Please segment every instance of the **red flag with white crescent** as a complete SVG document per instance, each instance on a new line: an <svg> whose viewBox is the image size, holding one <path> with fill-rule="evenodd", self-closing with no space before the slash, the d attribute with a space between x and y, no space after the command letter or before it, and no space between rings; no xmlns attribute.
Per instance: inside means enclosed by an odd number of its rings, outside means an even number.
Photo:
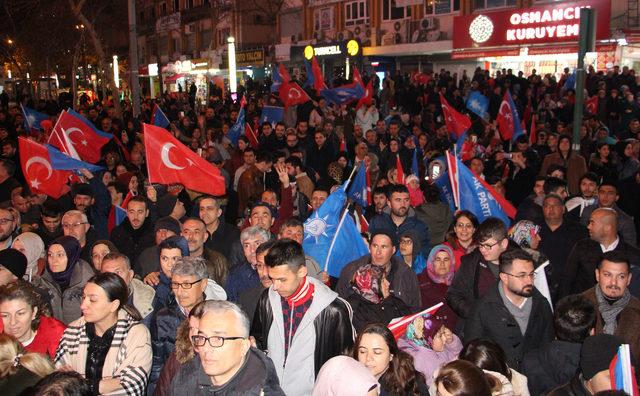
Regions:
<svg viewBox="0 0 640 396"><path fill-rule="evenodd" d="M225 180L217 167L207 161L187 147L164 129L150 124L144 124L144 141L149 179L153 183L170 184L179 183L192 190L217 196L225 195Z"/></svg>
<svg viewBox="0 0 640 396"><path fill-rule="evenodd" d="M414 320L420 316L429 314L430 315L436 314L437 310L444 304L441 302L433 306L417 313L393 319L387 327L391 330L396 340L403 336L406 332L407 326Z"/></svg>
<svg viewBox="0 0 640 396"><path fill-rule="evenodd" d="M67 193L70 189L67 182L72 173L67 170L57 170L53 168L47 147L25 138L19 137L19 148L22 171L31 191L45 194L56 199Z"/></svg>
<svg viewBox="0 0 640 396"><path fill-rule="evenodd" d="M250 124L246 122L245 127L245 135L254 149L258 149L258 145L259 145L257 136L253 128L251 128Z"/></svg>
<svg viewBox="0 0 640 396"><path fill-rule="evenodd" d="M458 112L452 107L449 104L442 93L440 93L440 98L443 114L447 128L449 132L453 132L456 136L458 138L467 130L471 127L471 122L470 118Z"/></svg>
<svg viewBox="0 0 640 396"><path fill-rule="evenodd" d="M285 107L306 103L312 99L308 95L297 83L293 82L283 82L279 88L279 92L280 98Z"/></svg>
<svg viewBox="0 0 640 396"><path fill-rule="evenodd" d="M405 185L405 181L404 170L403 170L399 155L396 155L396 159L397 177L397 184Z"/></svg>
<svg viewBox="0 0 640 396"><path fill-rule="evenodd" d="M498 114L496 119L498 124L500 134L503 140L507 141L511 139L515 130L515 126L513 116L513 110L510 105L508 98L506 91L500 105Z"/></svg>
<svg viewBox="0 0 640 396"><path fill-rule="evenodd" d="M590 98L589 98L585 101L586 105L586 110L591 114L595 114L597 113L598 105L598 95L595 95Z"/></svg>

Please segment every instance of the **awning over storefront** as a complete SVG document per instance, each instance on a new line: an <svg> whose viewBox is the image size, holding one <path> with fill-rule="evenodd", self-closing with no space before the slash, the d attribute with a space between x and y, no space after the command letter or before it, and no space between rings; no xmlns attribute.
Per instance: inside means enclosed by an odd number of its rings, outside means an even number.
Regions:
<svg viewBox="0 0 640 396"><path fill-rule="evenodd" d="M399 44L391 46L363 47L363 56L404 56L427 55L435 53L442 53L451 52L453 47L453 42L450 40L443 40L441 41L425 42L417 43Z"/></svg>

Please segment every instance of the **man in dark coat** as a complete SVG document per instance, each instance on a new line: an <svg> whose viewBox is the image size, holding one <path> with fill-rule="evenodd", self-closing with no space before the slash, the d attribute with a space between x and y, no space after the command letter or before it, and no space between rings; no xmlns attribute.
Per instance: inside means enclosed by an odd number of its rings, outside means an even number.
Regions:
<svg viewBox="0 0 640 396"><path fill-rule="evenodd" d="M129 258L131 262L135 262L144 249L154 245L155 239L154 227L148 219L149 211L145 198L137 196L129 201L127 205L127 218L121 224L114 228L111 234L111 240L121 253L125 254Z"/></svg>
<svg viewBox="0 0 640 396"><path fill-rule="evenodd" d="M416 275L410 267L405 264L401 257L395 255L394 239L392 235L383 231L379 231L372 236L370 246L370 254L362 257L348 264L342 269L336 288L336 290L341 297L347 299L355 292L351 286L351 282L356 271L363 266L370 265L383 267L388 281L391 294L404 302L411 312L418 312L421 307L421 299L418 280Z"/></svg>
<svg viewBox="0 0 640 396"><path fill-rule="evenodd" d="M585 298L579 295L571 295L560 300L556 306L554 318L554 324L556 339L542 348L527 353L522 364L522 374L527 375L527 382L530 394L536 396L544 394L550 390L571 380L578 369L582 344L586 338L592 334L596 321L596 312L593 304Z"/></svg>
<svg viewBox="0 0 640 396"><path fill-rule="evenodd" d="M550 303L533 285L535 275L533 258L525 251L517 249L503 253L500 257L499 273L499 282L488 290L474 310L466 324L464 337L467 342L479 338L492 340L501 346L505 353L509 367L519 371L525 354L552 341L553 337L553 324Z"/></svg>

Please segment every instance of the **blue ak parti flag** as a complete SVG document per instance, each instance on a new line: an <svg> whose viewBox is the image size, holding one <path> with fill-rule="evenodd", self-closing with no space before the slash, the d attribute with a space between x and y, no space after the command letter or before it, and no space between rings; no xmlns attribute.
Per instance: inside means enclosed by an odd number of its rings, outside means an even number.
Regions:
<svg viewBox="0 0 640 396"><path fill-rule="evenodd" d="M489 99L478 91L472 91L469 96L466 102L466 107L471 111L483 119L488 119L488 115Z"/></svg>
<svg viewBox="0 0 640 396"><path fill-rule="evenodd" d="M456 156L457 158L461 158L462 148L464 143L467 138L468 134L468 130L467 130L457 139L455 147L456 147Z"/></svg>
<svg viewBox="0 0 640 396"><path fill-rule="evenodd" d="M25 128L28 132L34 130L39 131L42 129L41 122L50 119L48 115L37 111L28 107L21 105L22 110L25 124Z"/></svg>
<svg viewBox="0 0 640 396"><path fill-rule="evenodd" d="M99 171L104 170L104 167L99 166L80 160L71 157L63 153L56 148L50 145L46 144L45 147L47 148L49 156L52 169L59 170L67 170L76 171L79 169L85 168L90 171L95 173Z"/></svg>
<svg viewBox="0 0 640 396"><path fill-rule="evenodd" d="M419 171L417 154L419 150L418 147L414 148L412 158L412 166L411 164L412 174L413 174L418 177L419 177Z"/></svg>
<svg viewBox="0 0 640 396"><path fill-rule="evenodd" d="M154 106L151 123L156 126L166 129L169 125L170 124L169 120L160 107L156 104Z"/></svg>
<svg viewBox="0 0 640 396"><path fill-rule="evenodd" d="M567 90L572 89L570 90L575 90L576 86L576 76L575 69L573 72L569 74L567 78L563 87L563 89Z"/></svg>
<svg viewBox="0 0 640 396"><path fill-rule="evenodd" d="M330 276L339 277L342 268L348 263L369 253L369 251L357 229L356 225L347 212L342 210L346 199L346 194L342 185L331 194L318 210L314 212L304 224L304 233L303 248L306 254L315 259L321 267L325 268Z"/></svg>
<svg viewBox="0 0 640 396"><path fill-rule="evenodd" d="M268 106L264 106L261 113L260 124L267 122L271 124L273 128L277 122L281 122L284 117L284 107Z"/></svg>
<svg viewBox="0 0 640 396"><path fill-rule="evenodd" d="M98 129L93 123L77 112L71 108L67 109L67 113L71 115L80 121L92 130L98 136L109 140L113 138L113 135Z"/></svg>
<svg viewBox="0 0 640 396"><path fill-rule="evenodd" d="M121 224L127 217L127 213L125 209L120 206L116 205L115 208L115 226L117 226Z"/></svg>
<svg viewBox="0 0 640 396"><path fill-rule="evenodd" d="M495 217L500 219L508 228L511 223L511 221L496 198L491 194L471 171L461 162L459 158L456 158L457 163L460 210L468 210L475 215L480 223L490 217Z"/></svg>
<svg viewBox="0 0 640 396"><path fill-rule="evenodd" d="M243 133L245 128L245 109L243 106L238 113L237 119L233 126L229 130L227 136L228 138L234 146L237 146L239 138Z"/></svg>
<svg viewBox="0 0 640 396"><path fill-rule="evenodd" d="M279 72L277 63L272 66L272 84L269 90L273 93L278 92L280 87L282 83L282 78Z"/></svg>
<svg viewBox="0 0 640 396"><path fill-rule="evenodd" d="M363 208L366 208L368 205L367 195L366 174L366 168L363 160L359 166L358 170L348 190L348 197L358 204Z"/></svg>
<svg viewBox="0 0 640 396"><path fill-rule="evenodd" d="M364 97L366 93L364 89L360 84L354 83L330 89L324 89L320 91L320 95L328 101L326 102L332 103L337 105L341 105Z"/></svg>

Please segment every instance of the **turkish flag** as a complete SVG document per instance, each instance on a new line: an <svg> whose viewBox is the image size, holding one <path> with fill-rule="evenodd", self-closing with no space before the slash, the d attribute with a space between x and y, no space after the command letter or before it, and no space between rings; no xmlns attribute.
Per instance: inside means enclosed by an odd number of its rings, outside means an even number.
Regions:
<svg viewBox="0 0 640 396"><path fill-rule="evenodd" d="M365 86L362 79L359 71L356 66L353 68L353 72L352 79L354 84L359 84L364 89Z"/></svg>
<svg viewBox="0 0 640 396"><path fill-rule="evenodd" d="M70 189L67 182L72 173L67 170L54 170L52 164L47 147L25 138L19 137L19 148L22 171L31 191L45 194L56 199L67 193Z"/></svg>
<svg viewBox="0 0 640 396"><path fill-rule="evenodd" d="M144 139L148 173L150 182L155 183L168 184L179 183L192 190L217 196L225 195L225 180L218 168L204 159L184 145L164 129L150 124L143 124Z"/></svg>
<svg viewBox="0 0 640 396"><path fill-rule="evenodd" d="M250 125L249 123L245 123L245 135L254 149L258 149L259 144L257 136L253 129Z"/></svg>
<svg viewBox="0 0 640 396"><path fill-rule="evenodd" d="M453 132L456 136L458 138L467 130L471 127L471 122L470 118L458 112L453 108L449 104L440 92L440 99L446 126L449 132Z"/></svg>
<svg viewBox="0 0 640 396"><path fill-rule="evenodd" d="M505 93L503 100L501 103L498 114L496 119L498 124L500 134L503 140L510 140L513 135L515 128L513 113L507 97L507 93Z"/></svg>
<svg viewBox="0 0 640 396"><path fill-rule="evenodd" d="M533 114L531 121L531 126L529 138L529 141L531 145L535 145L537 141L536 119L536 118L535 114L534 116Z"/></svg>
<svg viewBox="0 0 640 396"><path fill-rule="evenodd" d="M595 95L590 98L589 98L585 101L586 105L586 110L591 114L595 114L597 113L598 105L598 97L599 96Z"/></svg>
<svg viewBox="0 0 640 396"><path fill-rule="evenodd" d="M314 56L312 59L312 70L314 81L314 88L318 93L323 89L327 89L324 79L322 71L317 61L317 58Z"/></svg>
<svg viewBox="0 0 640 396"><path fill-rule="evenodd" d="M307 93L295 82L284 82L284 80L279 89L280 98L286 107L305 103L311 100Z"/></svg>
<svg viewBox="0 0 640 396"><path fill-rule="evenodd" d="M372 104L373 94L373 83L372 79L371 79L366 86L365 91L365 95L360 99L359 100L356 106L356 109L359 109L362 105L366 105L369 106Z"/></svg>
<svg viewBox="0 0 640 396"><path fill-rule="evenodd" d="M399 155L397 153L396 158L397 178L397 184L405 185L405 178L404 173Z"/></svg>
<svg viewBox="0 0 640 396"><path fill-rule="evenodd" d="M97 163L101 157L101 148L110 141L113 136L97 130L90 122L79 115L74 114L70 111L64 111L61 114L50 136L48 143L59 149L64 153L75 159L80 159L92 163Z"/></svg>
<svg viewBox="0 0 640 396"><path fill-rule="evenodd" d="M284 66L283 64L279 64L279 73L283 84L284 83L288 83L291 79L288 71Z"/></svg>

